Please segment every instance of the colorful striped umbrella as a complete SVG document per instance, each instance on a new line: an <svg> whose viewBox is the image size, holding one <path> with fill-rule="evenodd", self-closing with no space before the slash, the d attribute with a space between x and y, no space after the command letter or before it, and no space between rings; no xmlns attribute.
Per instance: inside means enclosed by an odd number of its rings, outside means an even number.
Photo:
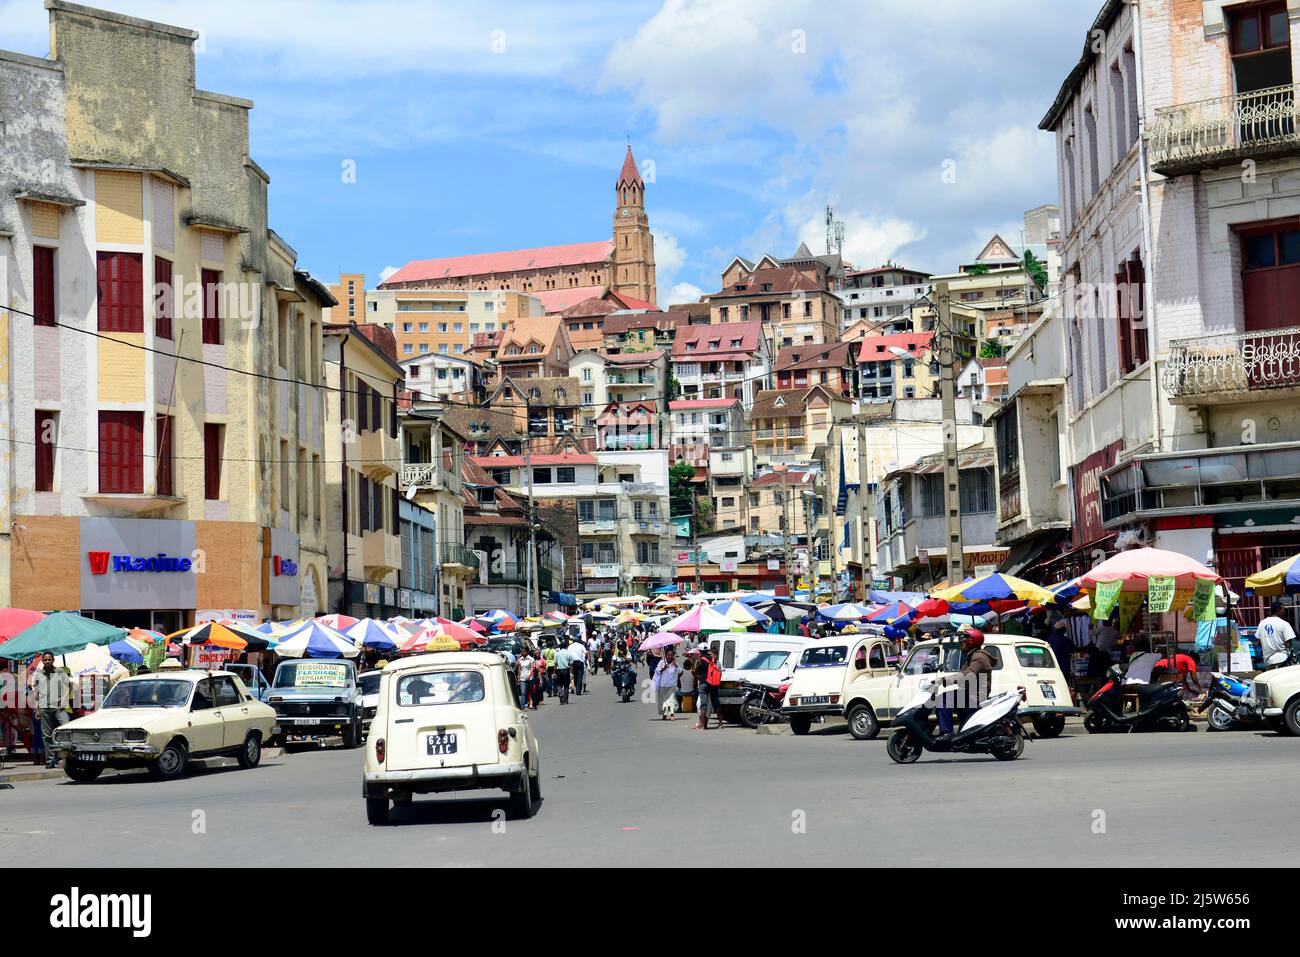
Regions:
<svg viewBox="0 0 1300 957"><path fill-rule="evenodd" d="M913 610L911 606L901 601L895 601L880 608L867 617L869 621L880 623L891 623L907 615Z"/></svg>
<svg viewBox="0 0 1300 957"><path fill-rule="evenodd" d="M281 657L302 658L353 658L360 654L357 645L334 629L320 622L310 621L295 631L283 636L275 649L275 653Z"/></svg>
<svg viewBox="0 0 1300 957"><path fill-rule="evenodd" d="M0 657L16 660L22 660L48 651L57 655L82 650L88 645L107 645L124 637L126 630L70 612L55 612L35 622L0 646Z"/></svg>
<svg viewBox="0 0 1300 957"><path fill-rule="evenodd" d="M341 633L359 647L387 651L394 651L402 644L406 637L395 626L370 618L360 619Z"/></svg>
<svg viewBox="0 0 1300 957"><path fill-rule="evenodd" d="M708 605L700 604L686 613L671 620L663 625L662 631L678 633L689 632L715 632L730 631L739 627L738 624Z"/></svg>
<svg viewBox="0 0 1300 957"><path fill-rule="evenodd" d="M765 624L771 620L766 614L737 600L733 600L714 604L712 608L732 621L744 625Z"/></svg>
<svg viewBox="0 0 1300 957"><path fill-rule="evenodd" d="M875 609L870 606L866 606L855 603L842 603L844 604L827 605L817 610L817 615L823 619L837 621L857 621L869 617Z"/></svg>
<svg viewBox="0 0 1300 957"><path fill-rule="evenodd" d="M336 631L342 633L347 629L358 623L361 619L341 613L334 613L324 615L316 616L313 620L321 623Z"/></svg>
<svg viewBox="0 0 1300 957"><path fill-rule="evenodd" d="M208 621L190 628L174 632L166 636L167 640L186 645L203 645L241 651L257 652L266 650L271 647L271 641L251 627L240 625L232 621L220 622Z"/></svg>
<svg viewBox="0 0 1300 957"><path fill-rule="evenodd" d="M1296 555L1250 576L1245 579L1245 586L1247 593L1263 596L1300 593L1300 555Z"/></svg>
<svg viewBox="0 0 1300 957"><path fill-rule="evenodd" d="M992 573L963 582L953 587L933 591L931 597L945 601L951 604L1002 601L1013 601L1041 604L1050 603L1054 597L1050 591L1033 583L1008 575Z"/></svg>

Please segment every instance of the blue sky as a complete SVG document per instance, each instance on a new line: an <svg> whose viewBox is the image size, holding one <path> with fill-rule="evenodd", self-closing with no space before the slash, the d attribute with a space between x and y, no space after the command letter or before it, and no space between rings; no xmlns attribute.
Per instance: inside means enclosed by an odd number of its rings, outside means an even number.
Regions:
<svg viewBox="0 0 1300 957"><path fill-rule="evenodd" d="M301 265L329 281L341 270L378 274L413 259L607 238L611 230L614 180L629 136L650 182L646 198L657 245L661 304L715 290L730 257L790 252L802 238L818 253L824 248L823 208L830 201L846 225L846 255L859 267L890 259L939 272L973 256L994 230L1015 244L1023 210L1057 199L1053 139L1035 128L1080 52L1101 0L699 0L494 3L310 0L118 0L108 8L203 31L197 69L199 87L253 99L252 154L271 174L271 223L299 252ZM37 55L48 52L47 14L39 0L0 0L0 47ZM943 182L944 163L952 163L956 182ZM347 162L355 163L355 183L341 175Z"/></svg>

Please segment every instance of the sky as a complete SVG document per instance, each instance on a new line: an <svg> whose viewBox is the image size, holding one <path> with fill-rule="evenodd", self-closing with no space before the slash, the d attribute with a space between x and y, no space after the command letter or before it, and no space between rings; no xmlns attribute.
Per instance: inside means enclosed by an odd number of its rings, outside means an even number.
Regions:
<svg viewBox="0 0 1300 957"><path fill-rule="evenodd" d="M369 286L408 260L604 239L612 234L614 184L629 140L647 183L647 210L655 237L660 304L689 301L720 288L720 272L734 256L789 255L802 240L816 253L825 252L825 206L845 224L845 258L861 269L892 261L941 273L973 258L993 232L1018 245L1023 211L1057 199L1054 141L1036 128L1079 55L1102 0L533 0L515 3L383 0L100 0L98 6L201 31L195 69L199 88L252 99L251 154L270 174L270 225L299 252L299 266L330 282L342 271L366 273ZM0 0L0 48L41 56L48 53L48 16L40 0Z"/></svg>

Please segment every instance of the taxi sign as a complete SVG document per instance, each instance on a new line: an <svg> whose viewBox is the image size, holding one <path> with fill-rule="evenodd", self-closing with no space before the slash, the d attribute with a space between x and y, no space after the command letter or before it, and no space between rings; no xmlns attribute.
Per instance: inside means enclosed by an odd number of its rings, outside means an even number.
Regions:
<svg viewBox="0 0 1300 957"><path fill-rule="evenodd" d="M461 650L460 643L455 639L446 635L439 635L428 642L425 648L425 652L438 652L457 651Z"/></svg>

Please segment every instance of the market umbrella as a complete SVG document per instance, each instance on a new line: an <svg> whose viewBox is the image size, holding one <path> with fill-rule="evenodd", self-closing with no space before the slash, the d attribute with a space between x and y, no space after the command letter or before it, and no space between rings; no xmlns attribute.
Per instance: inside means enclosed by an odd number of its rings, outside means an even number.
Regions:
<svg viewBox="0 0 1300 957"><path fill-rule="evenodd" d="M835 621L855 621L865 619L873 612L874 608L854 603L842 603L844 604L828 605L818 609L817 614L822 618Z"/></svg>
<svg viewBox="0 0 1300 957"><path fill-rule="evenodd" d="M70 612L55 612L37 621L0 646L0 657L16 660L23 660L48 651L57 654L82 650L88 645L107 645L124 637L126 630Z"/></svg>
<svg viewBox="0 0 1300 957"><path fill-rule="evenodd" d="M1047 590L1054 596L1053 603L1060 605L1068 605L1080 596L1083 590L1078 577L1070 580L1047 586Z"/></svg>
<svg viewBox="0 0 1300 957"><path fill-rule="evenodd" d="M119 676L127 674L127 670L110 653L109 646L88 644L82 649L65 653L61 656L61 663L74 678L89 675Z"/></svg>
<svg viewBox="0 0 1300 957"><path fill-rule="evenodd" d="M909 614L912 610L912 606L903 601L894 601L875 611L867 617L869 621L880 623L891 623Z"/></svg>
<svg viewBox="0 0 1300 957"><path fill-rule="evenodd" d="M285 635L275 649L276 654L282 657L303 658L352 658L360 654L357 645L334 629L319 622L311 621L295 631Z"/></svg>
<svg viewBox="0 0 1300 957"><path fill-rule="evenodd" d="M355 617L340 613L333 613L324 615L316 616L313 620L321 623L341 633L356 624L361 620Z"/></svg>
<svg viewBox="0 0 1300 957"><path fill-rule="evenodd" d="M737 600L722 602L710 607L734 622L748 626L754 624L764 624L771 620L767 615Z"/></svg>
<svg viewBox="0 0 1300 957"><path fill-rule="evenodd" d="M641 643L639 647L640 651L647 651L654 650L683 643L688 640L684 636L665 631L661 631L654 634Z"/></svg>
<svg viewBox="0 0 1300 957"><path fill-rule="evenodd" d="M107 645L108 654L115 660L127 664L143 664L143 656L133 643L124 639Z"/></svg>
<svg viewBox="0 0 1300 957"><path fill-rule="evenodd" d="M1173 578L1177 589L1193 589L1198 580L1222 581L1218 573L1190 557L1174 552L1152 548L1141 548L1120 552L1097 565L1078 580L1084 588L1092 589L1102 582L1123 581L1122 591L1147 591L1150 578Z"/></svg>
<svg viewBox="0 0 1300 957"><path fill-rule="evenodd" d="M616 625L640 623L648 616L630 610L622 610L614 619L613 624Z"/></svg>
<svg viewBox="0 0 1300 957"><path fill-rule="evenodd" d="M0 608L0 644L14 637L27 628L46 617L43 613L26 609L9 607L11 608Z"/></svg>
<svg viewBox="0 0 1300 957"><path fill-rule="evenodd" d="M174 632L166 636L169 641L175 641L181 644L216 647L239 651L261 652L266 650L273 645L272 639L258 632L253 628L232 622L208 621L190 628Z"/></svg>
<svg viewBox="0 0 1300 957"><path fill-rule="evenodd" d="M1039 604L1048 604L1055 598L1050 591L1033 583L1008 575L992 573L963 582L953 587L932 591L932 597L946 601L950 604L1004 601L1031 602Z"/></svg>
<svg viewBox="0 0 1300 957"><path fill-rule="evenodd" d="M461 624L473 631L479 633L483 633L487 631L487 627L481 622L473 618L462 619Z"/></svg>
<svg viewBox="0 0 1300 957"><path fill-rule="evenodd" d="M140 642L144 644L152 644L157 642L166 640L166 636L162 633L151 629L146 629L137 627L131 629L127 632L126 639L135 642Z"/></svg>
<svg viewBox="0 0 1300 957"><path fill-rule="evenodd" d="M1245 579L1245 587L1248 593L1263 596L1271 596L1300 593L1300 555L1296 555L1250 576Z"/></svg>
<svg viewBox="0 0 1300 957"><path fill-rule="evenodd" d="M738 627L736 623L710 606L702 604L664 624L662 630L669 632L707 632L730 631Z"/></svg>
<svg viewBox="0 0 1300 957"><path fill-rule="evenodd" d="M755 607L766 615L771 620L780 622L799 621L806 615L806 611L793 604L774 601L756 606Z"/></svg>
<svg viewBox="0 0 1300 957"><path fill-rule="evenodd" d="M359 620L341 633L358 647L394 652L407 637L390 624L369 618Z"/></svg>

